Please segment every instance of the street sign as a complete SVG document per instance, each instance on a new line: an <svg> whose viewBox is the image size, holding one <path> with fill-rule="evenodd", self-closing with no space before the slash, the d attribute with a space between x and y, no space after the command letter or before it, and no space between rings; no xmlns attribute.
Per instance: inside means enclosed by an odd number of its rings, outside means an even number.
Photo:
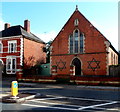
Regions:
<svg viewBox="0 0 120 112"><path fill-rule="evenodd" d="M18 82L16 81L12 81L11 94L12 96L16 97L18 94Z"/></svg>

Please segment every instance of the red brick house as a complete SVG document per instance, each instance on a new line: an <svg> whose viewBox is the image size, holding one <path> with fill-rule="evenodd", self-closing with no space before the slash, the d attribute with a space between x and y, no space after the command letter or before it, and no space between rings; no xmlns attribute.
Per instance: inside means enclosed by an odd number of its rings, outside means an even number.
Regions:
<svg viewBox="0 0 120 112"><path fill-rule="evenodd" d="M104 36L104 35L91 24L79 11L77 7L76 8L76 9L69 19L63 27L51 45L51 54L50 58L51 70L51 74L54 76L73 76L71 77L78 76L94 76L109 75L109 65L117 65L118 63L118 53L111 44Z"/></svg>
<svg viewBox="0 0 120 112"><path fill-rule="evenodd" d="M10 24L6 23L5 25L5 29L4 30L0 32L0 60L2 64L4 64L5 71L4 71L7 75L11 74L15 77L17 73L17 78L20 77L18 78L22 77L23 73L23 71L25 68L29 68L35 66L37 64L41 63L45 63L46 61L46 53L44 51L45 43L39 38L30 32L30 21L26 20L24 22L24 27L23 27L19 25L10 27Z"/></svg>

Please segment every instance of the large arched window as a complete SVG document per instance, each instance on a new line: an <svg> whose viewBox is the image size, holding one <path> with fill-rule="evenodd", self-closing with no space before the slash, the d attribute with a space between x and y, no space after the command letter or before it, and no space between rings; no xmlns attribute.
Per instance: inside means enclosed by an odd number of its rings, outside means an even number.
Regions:
<svg viewBox="0 0 120 112"><path fill-rule="evenodd" d="M71 34L69 38L70 40L69 44L70 46L69 45L70 49L70 53L73 53L73 34Z"/></svg>
<svg viewBox="0 0 120 112"><path fill-rule="evenodd" d="M75 48L74 53L78 53L78 44L79 38L79 34L78 30L75 30L74 35L74 40Z"/></svg>
<svg viewBox="0 0 120 112"><path fill-rule="evenodd" d="M1 41L0 43L0 53L4 52L3 51L3 45Z"/></svg>
<svg viewBox="0 0 120 112"><path fill-rule="evenodd" d="M83 49L84 43L83 44L84 38L84 34L82 33L80 33L80 53L83 53Z"/></svg>
<svg viewBox="0 0 120 112"><path fill-rule="evenodd" d="M74 33L70 35L69 38L69 53L83 53L84 43L83 44L84 40L84 36L83 33L79 32L79 30L77 29L73 32Z"/></svg>

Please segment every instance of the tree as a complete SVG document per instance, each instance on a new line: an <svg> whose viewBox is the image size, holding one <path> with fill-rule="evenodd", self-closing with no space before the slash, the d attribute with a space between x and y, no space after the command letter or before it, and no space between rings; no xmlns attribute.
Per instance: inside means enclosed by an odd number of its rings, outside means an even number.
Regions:
<svg viewBox="0 0 120 112"><path fill-rule="evenodd" d="M46 50L47 56L46 63L50 63L50 47L53 41L54 40L50 40L47 44L46 42Z"/></svg>

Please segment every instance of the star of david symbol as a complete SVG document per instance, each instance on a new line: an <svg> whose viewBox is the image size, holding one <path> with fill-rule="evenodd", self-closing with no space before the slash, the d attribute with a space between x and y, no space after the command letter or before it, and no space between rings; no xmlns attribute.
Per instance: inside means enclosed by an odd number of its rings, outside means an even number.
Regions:
<svg viewBox="0 0 120 112"><path fill-rule="evenodd" d="M88 61L88 68L93 70L94 71L96 70L94 69L99 69L100 68L99 63L100 65L100 61L97 61L97 60L93 58L91 61Z"/></svg>
<svg viewBox="0 0 120 112"><path fill-rule="evenodd" d="M57 69L59 69L61 71L66 68L66 62L63 62L60 58L60 61L55 63L57 64Z"/></svg>

